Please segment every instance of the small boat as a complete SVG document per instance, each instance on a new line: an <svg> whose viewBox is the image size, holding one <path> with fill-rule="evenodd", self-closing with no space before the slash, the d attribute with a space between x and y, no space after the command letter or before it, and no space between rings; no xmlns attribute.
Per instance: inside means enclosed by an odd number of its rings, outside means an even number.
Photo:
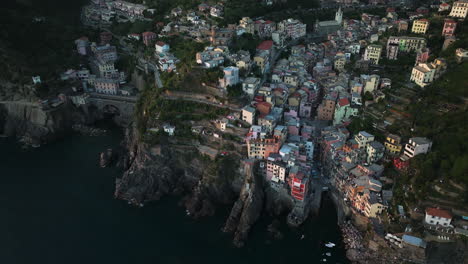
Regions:
<svg viewBox="0 0 468 264"><path fill-rule="evenodd" d="M322 262L326 262L327 260L326 259L322 259Z"/></svg>
<svg viewBox="0 0 468 264"><path fill-rule="evenodd" d="M305 238L305 235L302 235L301 238L301 240Z"/></svg>
<svg viewBox="0 0 468 264"><path fill-rule="evenodd" d="M190 216L190 212L187 208L186 213L187 214L185 215Z"/></svg>
<svg viewBox="0 0 468 264"><path fill-rule="evenodd" d="M324 254L329 257L332 255L330 254L332 253L328 252Z"/></svg>
<svg viewBox="0 0 468 264"><path fill-rule="evenodd" d="M332 248L336 245L334 243L330 242L324 245L329 248Z"/></svg>

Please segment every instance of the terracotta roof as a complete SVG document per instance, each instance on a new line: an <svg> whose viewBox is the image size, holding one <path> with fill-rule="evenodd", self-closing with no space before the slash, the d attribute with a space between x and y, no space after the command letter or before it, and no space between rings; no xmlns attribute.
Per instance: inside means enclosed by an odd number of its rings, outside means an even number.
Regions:
<svg viewBox="0 0 468 264"><path fill-rule="evenodd" d="M452 217L451 213L449 211L437 208L427 208L426 210L426 214L433 216L437 216L442 218L451 219Z"/></svg>
<svg viewBox="0 0 468 264"><path fill-rule="evenodd" d="M273 41L271 40L268 40L264 41L258 45L257 49L264 50L269 50L271 49L273 45Z"/></svg>
<svg viewBox="0 0 468 264"><path fill-rule="evenodd" d="M166 43L162 41L159 41L155 44L159 46L164 46Z"/></svg>
<svg viewBox="0 0 468 264"><path fill-rule="evenodd" d="M349 105L349 101L348 98L343 98L339 100L339 104L341 107L347 105Z"/></svg>
<svg viewBox="0 0 468 264"><path fill-rule="evenodd" d="M142 35L145 36L152 36L157 34L153 32L152 32L143 32Z"/></svg>

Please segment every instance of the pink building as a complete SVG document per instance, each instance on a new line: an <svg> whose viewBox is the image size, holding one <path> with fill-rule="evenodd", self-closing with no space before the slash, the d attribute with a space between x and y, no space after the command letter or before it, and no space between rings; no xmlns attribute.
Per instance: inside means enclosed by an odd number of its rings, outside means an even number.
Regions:
<svg viewBox="0 0 468 264"><path fill-rule="evenodd" d="M443 28L442 35L446 37L449 36L454 36L457 24L457 22L452 19L445 19L444 27Z"/></svg>
<svg viewBox="0 0 468 264"><path fill-rule="evenodd" d="M426 63L428 60L430 56L430 52L428 48L425 48L423 49L417 53L416 60L416 66L419 63Z"/></svg>
<svg viewBox="0 0 468 264"><path fill-rule="evenodd" d="M119 82L118 80L108 79L97 79L94 84L96 92L99 93L103 94L107 94L116 95L118 92L119 86Z"/></svg>
<svg viewBox="0 0 468 264"><path fill-rule="evenodd" d="M147 46L149 46L153 40L155 40L157 36L157 34L153 32L144 32L142 33L142 37L143 43Z"/></svg>

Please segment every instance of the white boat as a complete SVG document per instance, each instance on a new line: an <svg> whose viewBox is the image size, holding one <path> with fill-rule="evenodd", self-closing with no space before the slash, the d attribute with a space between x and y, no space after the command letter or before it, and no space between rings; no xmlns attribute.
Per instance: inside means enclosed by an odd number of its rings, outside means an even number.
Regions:
<svg viewBox="0 0 468 264"><path fill-rule="evenodd" d="M301 238L301 240L305 238L305 235L302 235Z"/></svg>
<svg viewBox="0 0 468 264"><path fill-rule="evenodd" d="M185 215L190 216L190 212L187 208L186 213L187 214Z"/></svg>
<svg viewBox="0 0 468 264"><path fill-rule="evenodd" d="M329 248L332 248L336 245L334 243L330 242L324 245Z"/></svg>
<svg viewBox="0 0 468 264"><path fill-rule="evenodd" d="M329 252L328 251L325 255L329 257L331 256L331 253Z"/></svg>

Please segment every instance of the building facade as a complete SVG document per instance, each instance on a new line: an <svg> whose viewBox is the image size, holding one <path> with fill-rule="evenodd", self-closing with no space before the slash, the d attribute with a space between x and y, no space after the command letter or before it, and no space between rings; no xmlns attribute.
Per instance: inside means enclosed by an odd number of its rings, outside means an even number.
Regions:
<svg viewBox="0 0 468 264"><path fill-rule="evenodd" d="M412 33L420 34L424 34L428 31L429 27L429 20L425 19L418 19L413 22L412 29Z"/></svg>
<svg viewBox="0 0 468 264"><path fill-rule="evenodd" d="M376 65L379 63L380 58L382 50L382 46L380 45L376 45L370 44L372 45L367 46L365 51L363 59L366 61L370 61L371 64Z"/></svg>
<svg viewBox="0 0 468 264"><path fill-rule="evenodd" d="M461 0L453 3L452 9L449 15L451 17L463 19L465 19L467 15L468 11L468 0Z"/></svg>

